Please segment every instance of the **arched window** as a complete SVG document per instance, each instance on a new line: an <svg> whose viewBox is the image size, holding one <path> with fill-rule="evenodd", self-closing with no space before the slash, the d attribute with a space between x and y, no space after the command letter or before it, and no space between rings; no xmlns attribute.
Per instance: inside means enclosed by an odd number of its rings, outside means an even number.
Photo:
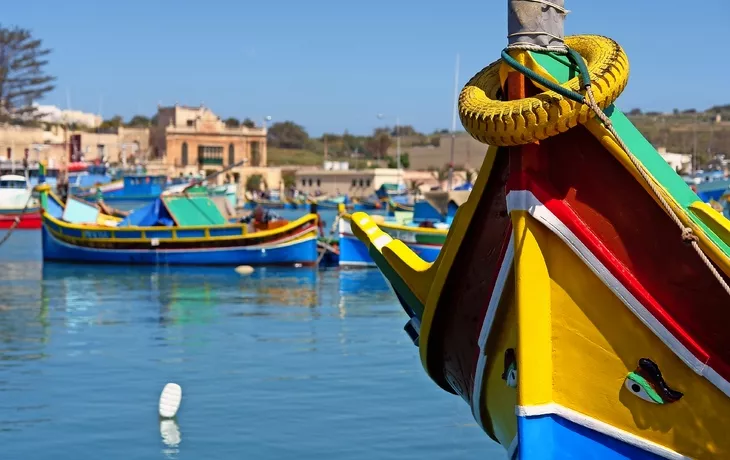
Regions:
<svg viewBox="0 0 730 460"><path fill-rule="evenodd" d="M251 166L260 166L260 161L259 142L257 141L253 141L250 143L251 161Z"/></svg>
<svg viewBox="0 0 730 460"><path fill-rule="evenodd" d="M308 184L311 188L312 184L312 180L311 177L308 181Z"/></svg>
<svg viewBox="0 0 730 460"><path fill-rule="evenodd" d="M188 164L188 146L186 142L182 143L181 160L182 166L187 166Z"/></svg>
<svg viewBox="0 0 730 460"><path fill-rule="evenodd" d="M232 166L235 162L235 151L233 143L229 144L228 155L228 164Z"/></svg>

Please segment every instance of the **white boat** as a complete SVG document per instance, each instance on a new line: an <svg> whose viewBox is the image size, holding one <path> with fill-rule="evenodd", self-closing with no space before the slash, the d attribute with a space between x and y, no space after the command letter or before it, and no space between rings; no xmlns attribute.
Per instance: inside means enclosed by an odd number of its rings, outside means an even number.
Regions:
<svg viewBox="0 0 730 460"><path fill-rule="evenodd" d="M24 176L16 175L4 175L0 176L0 213L14 213L22 211L28 204L28 209L38 208L39 203L35 198L31 198L32 190L28 181Z"/></svg>

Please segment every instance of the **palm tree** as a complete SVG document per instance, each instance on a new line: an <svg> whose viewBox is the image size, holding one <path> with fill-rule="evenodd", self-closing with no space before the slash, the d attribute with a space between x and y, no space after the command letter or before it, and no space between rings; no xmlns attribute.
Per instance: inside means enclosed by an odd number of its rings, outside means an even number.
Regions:
<svg viewBox="0 0 730 460"><path fill-rule="evenodd" d="M449 166L445 166L439 169L435 169L431 171L433 177L438 181L440 189L443 189L443 185L446 180L448 180L449 170Z"/></svg>
<svg viewBox="0 0 730 460"><path fill-rule="evenodd" d="M416 197L420 196L421 192L420 186L425 185L423 181L413 179L415 180L409 180L408 192Z"/></svg>

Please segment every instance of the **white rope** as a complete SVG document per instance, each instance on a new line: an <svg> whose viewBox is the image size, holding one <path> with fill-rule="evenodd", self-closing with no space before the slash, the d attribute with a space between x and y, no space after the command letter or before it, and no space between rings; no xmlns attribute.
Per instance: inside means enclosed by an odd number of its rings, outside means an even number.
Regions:
<svg viewBox="0 0 730 460"><path fill-rule="evenodd" d="M642 178L651 189L660 202L663 208L674 222L682 231L682 238L684 242L689 243L729 296L730 294L730 287L721 274L715 267L713 263L699 246L699 240L690 227L685 226L666 200L653 179L643 165L633 153L621 138L608 117L598 105L596 101L590 84L586 88L587 98L585 102L602 122L614 137L620 146L626 153L632 163L639 173Z"/></svg>
<svg viewBox="0 0 730 460"><path fill-rule="evenodd" d="M565 44L559 45L543 46L537 45L530 43L518 42L512 43L514 44L509 44L506 48L509 50L517 50L539 52L552 52L558 54L568 54L568 48Z"/></svg>

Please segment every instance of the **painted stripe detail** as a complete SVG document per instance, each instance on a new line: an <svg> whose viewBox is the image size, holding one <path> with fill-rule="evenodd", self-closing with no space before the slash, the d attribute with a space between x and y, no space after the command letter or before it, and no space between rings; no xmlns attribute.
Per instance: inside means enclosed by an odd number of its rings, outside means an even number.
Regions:
<svg viewBox="0 0 730 460"><path fill-rule="evenodd" d="M76 250L106 253L132 253L137 252L166 253L193 252L211 252L240 251L244 250L257 251L276 249L291 246L303 242L312 240L317 238L314 234L309 237L302 235L313 230L308 228L307 231L296 234L289 238L276 241L276 244L265 244L261 245L199 248L163 249L155 249L151 245L150 249L105 249L74 245L58 238L54 232L48 230L48 235L59 245Z"/></svg>
<svg viewBox="0 0 730 460"><path fill-rule="evenodd" d="M512 269L514 258L514 247L513 232L510 232L510 237L506 252L503 258L488 305L487 310L478 341L479 347L479 354L475 374L472 398L472 412L475 419L482 429L484 429L482 422L481 414L483 381L485 377L486 366L487 362L486 347L487 340L492 328L496 315L498 307L504 291L506 281Z"/></svg>
<svg viewBox="0 0 730 460"><path fill-rule="evenodd" d="M597 432L605 434L627 444L632 445L646 451L665 458L675 460L690 460L691 458L680 454L670 449L627 432L558 404L554 403L534 406L516 406L516 415L520 417L533 417L551 414L559 416L567 420Z"/></svg>
<svg viewBox="0 0 730 460"><path fill-rule="evenodd" d="M379 237L375 238L372 242L372 244L379 250L377 251L381 251L384 246L393 241L393 240L390 236L386 235L380 235ZM377 227L372 229L373 230L377 231Z"/></svg>
<svg viewBox="0 0 730 460"><path fill-rule="evenodd" d="M598 259L572 231L564 224L542 203L530 191L520 190L512 190L507 196L507 207L510 212L516 210L526 211L533 217L559 237L603 282L653 333L689 367L698 374L704 377L728 396L730 396L730 383L699 359L659 321L652 315L630 291L624 287L605 265L601 263Z"/></svg>

